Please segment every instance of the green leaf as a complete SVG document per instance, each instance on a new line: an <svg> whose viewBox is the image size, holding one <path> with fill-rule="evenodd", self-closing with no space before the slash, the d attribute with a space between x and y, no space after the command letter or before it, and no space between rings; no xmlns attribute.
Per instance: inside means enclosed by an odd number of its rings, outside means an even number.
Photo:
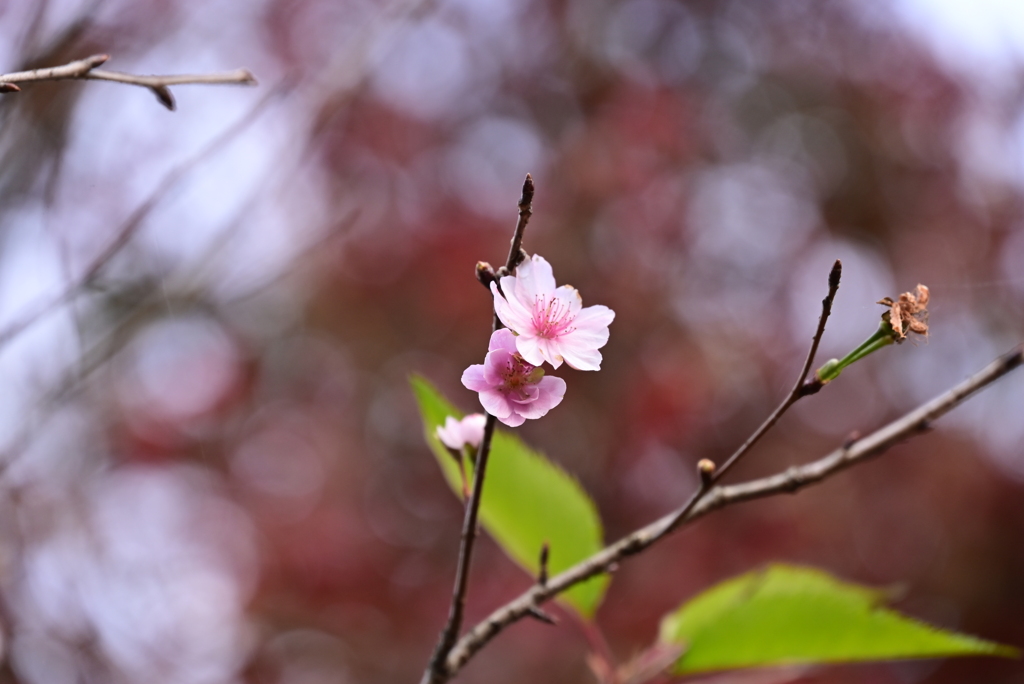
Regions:
<svg viewBox="0 0 1024 684"><path fill-rule="evenodd" d="M672 669L675 674L692 674L726 669L793 664L808 664L975 655L1019 657L1017 649L957 633L941 630L883 607L885 591L847 583L816 569L785 565L774 565L718 584L662 618L659 641L686 646L687 650Z"/></svg>
<svg viewBox="0 0 1024 684"><path fill-rule="evenodd" d="M516 437L504 431L496 430L492 442L480 512L483 526L513 560L534 577L538 573L540 548L546 542L550 545L549 574L554 576L603 548L601 523L595 505L576 480L540 453L532 450ZM458 467L448 451L436 437L435 430L449 415L460 419L463 414L454 407L423 377L413 376L410 382L418 401L424 425L425 437L447 481L457 496L461 496L462 484ZM591 618L602 599L610 578L603 574L578 585L558 597L587 618ZM466 462L467 477L472 478L472 464Z"/></svg>

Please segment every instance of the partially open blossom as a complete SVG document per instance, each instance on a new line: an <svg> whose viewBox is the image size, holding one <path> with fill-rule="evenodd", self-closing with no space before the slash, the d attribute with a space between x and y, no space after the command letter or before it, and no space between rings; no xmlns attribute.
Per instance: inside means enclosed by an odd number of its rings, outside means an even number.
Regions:
<svg viewBox="0 0 1024 684"><path fill-rule="evenodd" d="M475 448L479 445L483 438L486 417L479 413L470 414L459 420L451 416L446 417L444 426L438 426L435 433L442 443L449 448L459 451L468 445Z"/></svg>
<svg viewBox="0 0 1024 684"><path fill-rule="evenodd" d="M564 380L554 377L545 377L542 369L526 361L517 350L516 337L508 328L495 330L490 339L489 349L483 364L475 364L466 369L462 377L463 384L469 389L479 392L481 403L485 409L503 423L511 427L519 426L527 419L535 419L541 417L562 401L566 387Z"/></svg>
<svg viewBox="0 0 1024 684"><path fill-rule="evenodd" d="M535 255L518 266L515 275L501 277L499 290L495 282L490 285L494 298L495 310L501 322L517 334L516 348L524 360L537 367L546 361L556 368L564 361L571 367L580 370L599 370L602 356L598 349L606 344L609 336L608 327L616 315L607 306L599 305L584 308L578 291L567 284L557 288L551 267L543 257Z"/></svg>

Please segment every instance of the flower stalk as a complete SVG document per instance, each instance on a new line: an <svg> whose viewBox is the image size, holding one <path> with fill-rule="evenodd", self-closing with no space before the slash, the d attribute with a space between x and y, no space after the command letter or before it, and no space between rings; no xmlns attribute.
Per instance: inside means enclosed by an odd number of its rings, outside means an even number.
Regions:
<svg viewBox="0 0 1024 684"><path fill-rule="evenodd" d="M909 331L926 336L928 332L927 315L927 304L929 300L929 289L919 284L914 293L902 293L896 301L887 297L877 302L889 308L883 315L878 329L864 342L841 359L831 359L815 372L817 384L823 385L837 378L845 368L884 347L904 340Z"/></svg>
<svg viewBox="0 0 1024 684"><path fill-rule="evenodd" d="M895 342L893 328L889 323L883 320L873 335L841 359L831 359L816 371L816 377L823 383L827 383L837 378L846 367L862 359L878 350Z"/></svg>

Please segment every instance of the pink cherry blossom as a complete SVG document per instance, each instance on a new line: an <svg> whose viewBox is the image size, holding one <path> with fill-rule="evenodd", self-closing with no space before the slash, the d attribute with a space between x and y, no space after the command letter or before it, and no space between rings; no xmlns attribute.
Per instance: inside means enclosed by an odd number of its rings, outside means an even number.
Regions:
<svg viewBox="0 0 1024 684"><path fill-rule="evenodd" d="M545 377L543 370L524 360L517 350L516 337L508 328L502 328L492 333L487 354L483 364L472 365L463 372L462 382L469 389L479 392L481 403L485 409L503 423L511 427L519 426L527 419L540 418L562 401L566 387L564 380L556 377Z"/></svg>
<svg viewBox="0 0 1024 684"><path fill-rule="evenodd" d="M459 420L451 416L446 417L444 426L437 426L436 435L444 445L459 452L467 445L477 448L483 438L486 417L479 413L470 414Z"/></svg>
<svg viewBox="0 0 1024 684"><path fill-rule="evenodd" d="M491 286L496 313L501 321L517 334L516 348L526 362L539 367L545 360L556 368L564 361L571 367L580 370L599 370L602 356L598 349L607 343L609 335L608 327L616 314L603 304L583 308L581 297L576 289L566 284L557 288L551 267L543 257L535 255L518 266L515 275L502 277L500 281L501 291L493 282Z"/></svg>

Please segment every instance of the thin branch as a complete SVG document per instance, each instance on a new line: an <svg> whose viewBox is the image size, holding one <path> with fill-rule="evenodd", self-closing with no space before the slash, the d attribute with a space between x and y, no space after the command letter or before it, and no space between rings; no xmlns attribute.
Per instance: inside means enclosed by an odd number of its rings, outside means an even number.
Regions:
<svg viewBox="0 0 1024 684"><path fill-rule="evenodd" d="M822 310L812 343L798 379L790 393L769 417L721 466L717 468L711 483L717 482L768 432L792 405L806 394L803 390L807 376L812 366L831 311L832 305L840 283L842 267L840 260L836 260L832 267L828 279L829 288L828 293L822 301Z"/></svg>
<svg viewBox="0 0 1024 684"><path fill-rule="evenodd" d="M484 436L480 444L474 468L474 485L467 502L457 565L455 584L448 619L422 678L422 684L436 684L446 680L451 676L446 670L446 662L461 629L473 548L477 530L478 511L481 502L486 468L489 456L491 440L496 424L496 417L487 413ZM518 218L504 272L511 272L522 260L522 242L525 229L532 215L532 205L534 186L531 175L527 173L518 207ZM498 330L502 325L495 312L492 330ZM527 610L525 614L541 618L535 611Z"/></svg>
<svg viewBox="0 0 1024 684"><path fill-rule="evenodd" d="M33 82L54 80L77 79L83 78L92 70L106 62L110 57L105 54L97 54L83 59L74 61L60 66L35 69L0 75L0 82L7 83Z"/></svg>
<svg viewBox="0 0 1024 684"><path fill-rule="evenodd" d="M521 250L525 229L532 215L532 203L534 195L534 184L531 174L528 173L525 179L520 200L518 204L519 212L519 218L510 245L510 249L506 264L506 270L510 272L523 260Z"/></svg>
<svg viewBox="0 0 1024 684"><path fill-rule="evenodd" d="M137 75L97 69L111 57L105 54L98 54L59 66L36 69L5 74L0 74L0 92L18 92L22 89L15 84L22 83L61 80L100 80L116 82L148 88L166 108L173 111L175 107L175 101L169 89L170 85L197 84L222 84L256 85L257 81L251 72L245 69L205 74L183 75Z"/></svg>
<svg viewBox="0 0 1024 684"><path fill-rule="evenodd" d="M812 366L822 337L840 284L842 268L841 261L837 259L831 268L828 279L828 293L822 301L822 309L816 330L812 338L812 343L800 373L791 391L782 402L758 428L721 466L713 466L710 473L704 474L703 469L700 485L687 502L678 512L674 523L666 527L661 534L668 534L686 517L698 502L743 456L747 454L760 439L772 428L791 406L803 397L813 393L805 390L806 379Z"/></svg>
<svg viewBox="0 0 1024 684"><path fill-rule="evenodd" d="M483 437L479 446L474 471L474 483L466 507L461 536L455 583L448 619L424 677L424 681L434 681L435 677L443 676L443 665L456 640L463 619L466 594L468 586L468 576L476 534L478 515L490 447L497 419L488 413Z"/></svg>
<svg viewBox="0 0 1024 684"><path fill-rule="evenodd" d="M499 633L538 606L585 580L602 573L625 558L645 550L672 530L716 510L745 501L793 492L826 479L838 472L880 454L895 444L927 430L932 422L962 403L969 397L1021 365L1024 360L1024 346L1019 346L960 384L866 437L850 442L820 459L801 466L795 466L775 475L735 485L715 487L701 496L697 503L669 514L620 540L551 579L543 586L536 585L492 614L468 632L453 648L447 660L446 679L457 673L471 657Z"/></svg>
<svg viewBox="0 0 1024 684"><path fill-rule="evenodd" d="M510 249L505 266L496 273L497 278L510 273L524 260L525 254L522 250L522 244L524 233L532 215L532 203L534 195L534 184L531 174L528 173L525 179L520 200L518 204L519 213L516 227L510 245ZM481 267L487 264L477 264L477 278L488 287L485 274L487 269ZM495 310L493 321L492 330L497 330L503 326Z"/></svg>

